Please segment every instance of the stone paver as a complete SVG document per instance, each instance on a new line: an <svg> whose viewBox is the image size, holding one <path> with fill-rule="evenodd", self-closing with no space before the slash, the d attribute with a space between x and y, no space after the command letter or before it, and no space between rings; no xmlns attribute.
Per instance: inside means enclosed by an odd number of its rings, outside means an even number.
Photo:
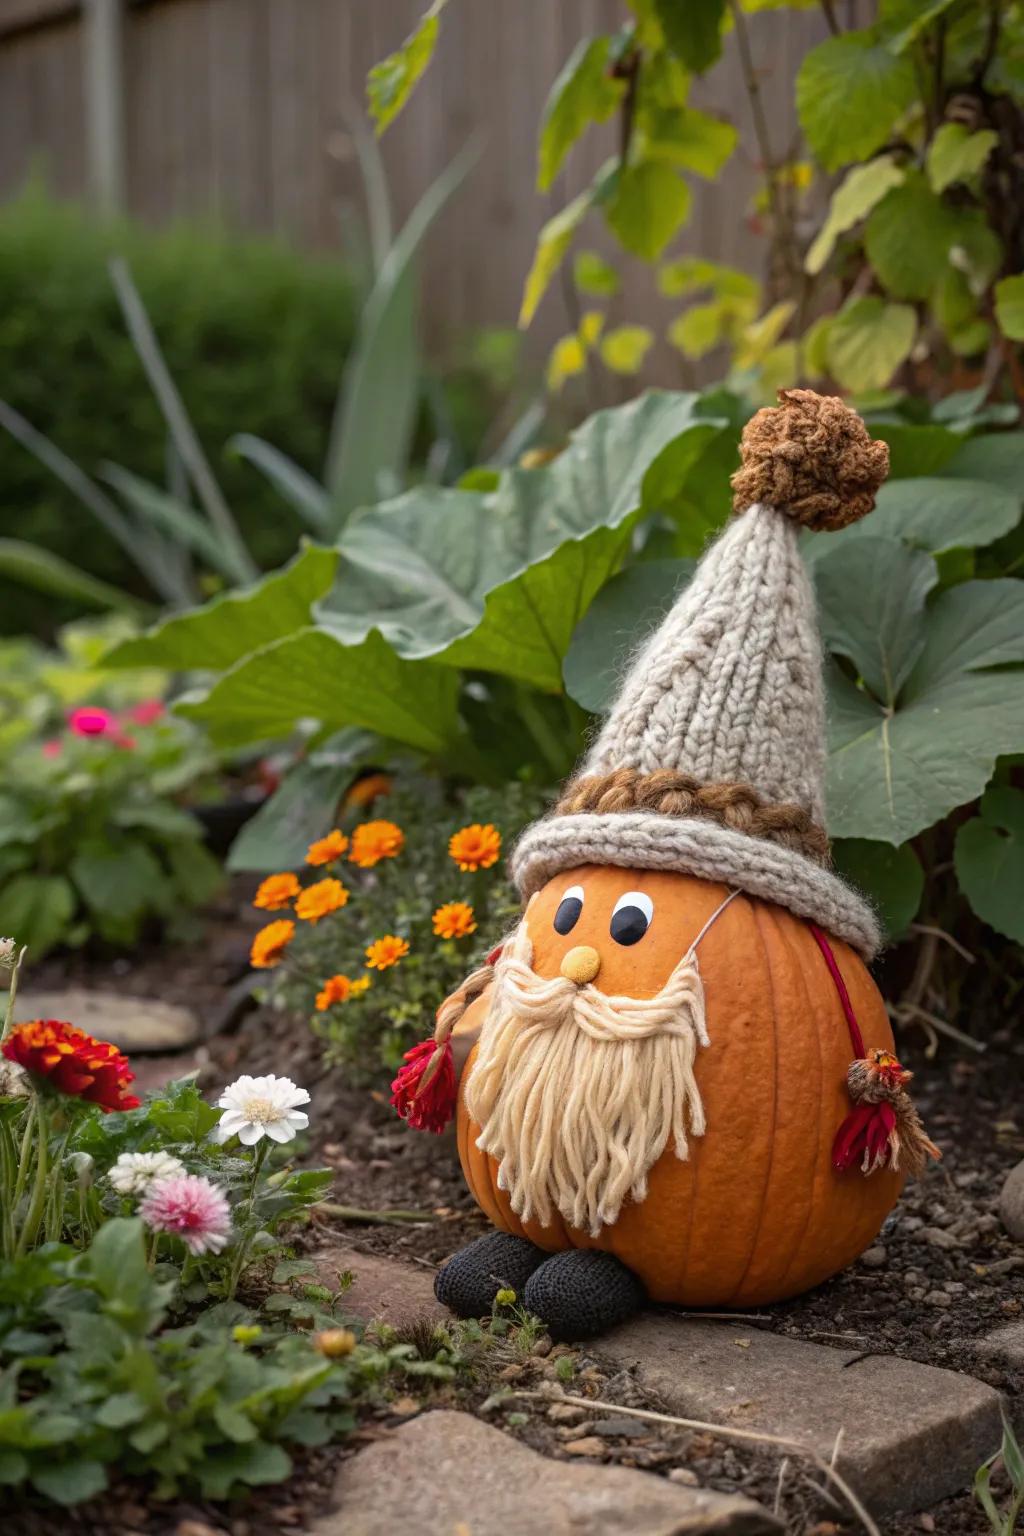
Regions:
<svg viewBox="0 0 1024 1536"><path fill-rule="evenodd" d="M130 996L114 992L69 988L49 991L27 989L18 995L16 1006L17 1022L45 1018L65 1020L128 1053L157 1053L184 1050L200 1039L201 1025L195 1014L189 1009L152 998Z"/></svg>
<svg viewBox="0 0 1024 1536"><path fill-rule="evenodd" d="M683 1416L784 1436L808 1444L829 1461L839 1433L843 1432L837 1467L875 1514L921 1509L969 1485L980 1462L997 1448L1001 1437L1000 1396L994 1389L968 1376L880 1354L861 1359L856 1354L741 1326L648 1313L595 1343L593 1351L624 1366L636 1364L638 1383L658 1393L669 1409Z"/></svg>
<svg viewBox="0 0 1024 1536"><path fill-rule="evenodd" d="M773 1334L753 1327L650 1312L586 1346L597 1357L622 1367L635 1367L638 1383L659 1397L667 1411L714 1424L755 1430L799 1441L830 1461L839 1431L843 1431L837 1467L876 1514L922 1509L968 1486L979 1464L997 1448L1001 1437L1001 1394L973 1377L880 1354L858 1359L857 1353ZM432 1294L432 1272L344 1247L321 1252L316 1263L325 1284L335 1284L337 1271L351 1269L357 1278L346 1300L354 1315L403 1323L418 1317L446 1317ZM1024 1324L1014 1324L994 1335L1006 1360L1010 1333L1024 1335Z"/></svg>
<svg viewBox="0 0 1024 1536"><path fill-rule="evenodd" d="M336 1287L338 1274L352 1271L353 1283L344 1296L343 1309L364 1321L381 1320L397 1326L425 1317L438 1320L447 1319L452 1315L436 1301L433 1291L434 1270L339 1246L322 1250L314 1256L320 1281L331 1288Z"/></svg>
<svg viewBox="0 0 1024 1536"><path fill-rule="evenodd" d="M1000 1215L1007 1230L1016 1241L1024 1243L1024 1160L1010 1172L1003 1189L1000 1204Z"/></svg>
<svg viewBox="0 0 1024 1536"><path fill-rule="evenodd" d="M394 1536L394 1532L415 1532L417 1536L538 1536L782 1536L782 1524L746 1498L694 1489L633 1469L549 1459L467 1413L433 1411L403 1425L343 1463L336 1486L338 1507L311 1527L311 1536Z"/></svg>
<svg viewBox="0 0 1024 1536"><path fill-rule="evenodd" d="M976 1353L986 1358L1001 1360L1015 1367L1024 1368L1024 1321L1018 1321L999 1328L975 1341L974 1348Z"/></svg>

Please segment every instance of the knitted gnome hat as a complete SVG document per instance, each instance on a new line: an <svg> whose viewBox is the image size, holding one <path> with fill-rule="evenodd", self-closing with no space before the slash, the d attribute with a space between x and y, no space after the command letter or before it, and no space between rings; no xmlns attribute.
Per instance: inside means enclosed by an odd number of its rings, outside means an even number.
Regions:
<svg viewBox="0 0 1024 1536"><path fill-rule="evenodd" d="M742 468L733 476L734 518L699 563L692 581L630 665L617 700L577 775L567 784L552 814L526 830L513 853L513 875L525 900L559 871L588 864L672 870L727 884L814 921L870 959L880 944L879 926L869 905L831 870L824 811L825 730L821 648L811 583L798 548L798 529L837 530L867 514L888 469L888 445L872 440L859 416L841 401L806 390L784 390L778 407L758 411L742 433Z"/></svg>

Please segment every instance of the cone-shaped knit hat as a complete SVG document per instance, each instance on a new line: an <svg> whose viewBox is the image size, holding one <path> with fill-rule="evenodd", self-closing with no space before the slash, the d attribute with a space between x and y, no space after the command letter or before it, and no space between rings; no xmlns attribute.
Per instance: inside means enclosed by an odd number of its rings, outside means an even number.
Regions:
<svg viewBox="0 0 1024 1536"><path fill-rule="evenodd" d="M576 777L566 787L552 815L528 828L516 848L512 871L525 899L561 870L589 863L648 869L671 869L731 885L811 919L870 958L879 945L878 923L866 902L831 870L824 812L825 727L820 645L812 587L798 548L798 528L838 529L868 513L888 467L888 447L871 439L858 415L837 399L793 389L780 392L780 407L758 411L743 432L742 467L733 478L735 518L702 559L689 586L629 667L621 693Z"/></svg>

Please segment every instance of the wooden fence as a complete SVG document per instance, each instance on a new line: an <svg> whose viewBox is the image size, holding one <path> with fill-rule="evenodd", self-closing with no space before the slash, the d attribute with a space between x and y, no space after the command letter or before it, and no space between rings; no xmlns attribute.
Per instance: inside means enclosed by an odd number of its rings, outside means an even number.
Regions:
<svg viewBox="0 0 1024 1536"><path fill-rule="evenodd" d="M359 179L345 114L361 110L367 68L399 43L424 7L424 0L89 0L0 0L0 197L8 197L40 165L57 193L123 203L130 212L154 223L210 213L243 228L277 231L311 247L331 247L359 198ZM401 216L474 133L484 141L480 161L430 237L423 261L427 335L437 345L471 324L513 325L536 233L545 218L579 187L610 150L613 130L576 152L551 197L540 197L534 187L536 130L546 93L577 38L620 25L625 9L620 0L453 0L445 13L437 56L415 97L382 142L396 213ZM742 132L740 148L719 185L696 184L693 213L679 247L756 270L761 254L744 221L758 160L739 60L734 44L697 90L696 103L729 116ZM756 14L748 23L771 131L780 150L793 140L792 83L801 56L826 34L817 10ZM658 311L649 276L638 265L628 276L623 308L638 320ZM537 344L546 343L564 327L563 299L554 292L536 320Z"/></svg>

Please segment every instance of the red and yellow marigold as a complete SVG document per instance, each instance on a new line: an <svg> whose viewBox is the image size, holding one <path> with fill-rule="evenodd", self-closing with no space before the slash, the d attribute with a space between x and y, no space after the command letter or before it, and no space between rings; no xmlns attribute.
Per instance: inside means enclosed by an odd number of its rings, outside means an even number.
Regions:
<svg viewBox="0 0 1024 1536"><path fill-rule="evenodd" d="M140 1099L126 1092L127 1085L135 1079L128 1060L114 1045L98 1040L67 1022L52 1020L36 1020L13 1027L2 1047L4 1057L20 1066L40 1086L96 1104L105 1112L134 1109L140 1105Z"/></svg>
<svg viewBox="0 0 1024 1536"><path fill-rule="evenodd" d="M366 992L371 984L368 975L354 980L341 972L327 979L317 996L315 1005L317 1010L323 1012L335 1005L343 1003Z"/></svg>
<svg viewBox="0 0 1024 1536"><path fill-rule="evenodd" d="M501 836L494 824L476 824L466 826L451 836L448 848L449 854L463 872L474 872L481 869L488 869L497 863L501 850Z"/></svg>

